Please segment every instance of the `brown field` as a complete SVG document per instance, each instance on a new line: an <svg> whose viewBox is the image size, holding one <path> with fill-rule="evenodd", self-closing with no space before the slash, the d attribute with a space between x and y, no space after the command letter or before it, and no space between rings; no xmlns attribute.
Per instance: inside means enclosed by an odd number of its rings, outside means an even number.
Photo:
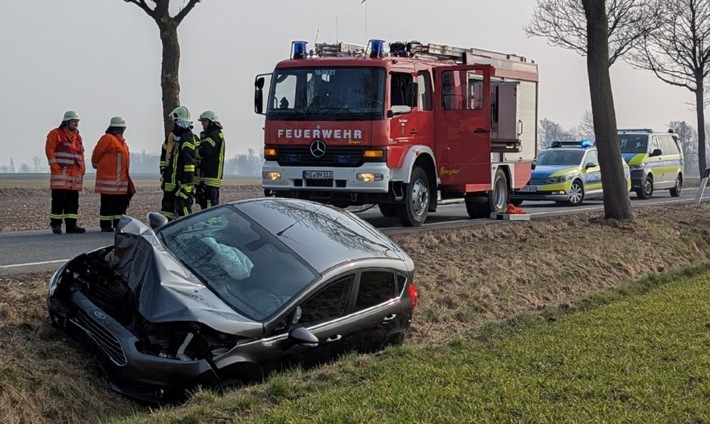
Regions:
<svg viewBox="0 0 710 424"><path fill-rule="evenodd" d="M485 324L549 306L564 305L573 309L580 296L607 289L644 276L706 262L710 256L710 203L639 209L633 223L606 222L598 213L527 222L512 222L442 231L423 231L414 235L391 237L411 255L417 267L415 281L421 295L408 344L425 347L472 335ZM44 302L48 273L0 279L0 423L93 422L148 411L145 407L117 396L107 389L95 360L49 325ZM0 198L7 207L0 209L0 231L47 229L48 190L30 186L0 188ZM143 184L130 207L129 214L140 217L160 204L160 190ZM86 192L81 197L80 224L98 227L98 195ZM223 201L262 195L259 185L233 182L223 189Z"/></svg>

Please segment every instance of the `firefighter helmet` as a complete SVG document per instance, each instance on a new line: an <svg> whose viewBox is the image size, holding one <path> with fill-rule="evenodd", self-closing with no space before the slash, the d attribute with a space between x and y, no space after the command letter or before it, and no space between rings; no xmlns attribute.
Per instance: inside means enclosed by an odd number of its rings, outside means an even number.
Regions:
<svg viewBox="0 0 710 424"><path fill-rule="evenodd" d="M78 120L80 119L78 114L76 111L70 110L64 113L63 119L62 121L64 122L72 120Z"/></svg>
<svg viewBox="0 0 710 424"><path fill-rule="evenodd" d="M126 123L124 118L120 116L116 116L111 118L109 127L123 128L127 127L126 126Z"/></svg>
<svg viewBox="0 0 710 424"><path fill-rule="evenodd" d="M214 111L209 110L202 113L199 118L201 120L208 120L214 123L220 123L220 121L218 117Z"/></svg>
<svg viewBox="0 0 710 424"><path fill-rule="evenodd" d="M187 107L183 106L177 106L171 113L171 119L173 123L177 123L179 121L184 121L191 122L191 116L190 112Z"/></svg>

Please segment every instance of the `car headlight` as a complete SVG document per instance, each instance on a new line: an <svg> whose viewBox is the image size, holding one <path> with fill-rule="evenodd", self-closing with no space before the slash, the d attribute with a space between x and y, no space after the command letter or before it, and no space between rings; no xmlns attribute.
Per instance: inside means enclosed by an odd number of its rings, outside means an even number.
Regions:
<svg viewBox="0 0 710 424"><path fill-rule="evenodd" d="M629 165L629 169L632 170L643 170L645 166L645 164L635 164L633 165Z"/></svg>
<svg viewBox="0 0 710 424"><path fill-rule="evenodd" d="M564 176L560 176L548 177L546 180L546 184L553 184L565 182L571 178L571 176L566 175Z"/></svg>

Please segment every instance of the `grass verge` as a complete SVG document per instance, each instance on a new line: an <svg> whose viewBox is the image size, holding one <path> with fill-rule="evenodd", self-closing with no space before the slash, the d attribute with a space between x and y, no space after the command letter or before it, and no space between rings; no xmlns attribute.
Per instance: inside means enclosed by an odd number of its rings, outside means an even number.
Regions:
<svg viewBox="0 0 710 424"><path fill-rule="evenodd" d="M564 307L548 309L535 316L528 314L506 321L504 325L486 327L479 338L457 340L440 347L423 349L411 347L389 349L379 355L353 356L309 373L293 372L276 376L267 383L219 397L206 392L198 393L187 406L179 408L168 408L121 421L128 423L276 422L304 423L323 422L475 422L479 423L528 422L542 423L585 422L710 423L710 303L710 274L707 264L678 272L649 277L619 289L588 297L578 303L584 313L572 313Z"/></svg>

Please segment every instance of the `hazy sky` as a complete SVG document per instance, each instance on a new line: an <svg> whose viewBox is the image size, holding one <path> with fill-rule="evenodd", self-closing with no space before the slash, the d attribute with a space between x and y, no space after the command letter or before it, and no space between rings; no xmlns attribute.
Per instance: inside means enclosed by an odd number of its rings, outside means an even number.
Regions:
<svg viewBox="0 0 710 424"><path fill-rule="evenodd" d="M367 0L364 4L359 0L204 0L196 6L179 27L181 50L181 101L191 109L194 119L207 108L216 111L224 125L228 156L261 149L263 141L263 117L253 112L253 82L255 74L270 72L277 61L288 58L291 40L306 39L312 49L314 40L330 42L337 40L364 44L368 38L381 38L388 42L413 40L513 53L533 59L540 65L539 117L552 119L567 128L576 126L590 106L585 59L574 52L549 46L544 38L527 38L521 28L529 22L535 0ZM141 9L122 0L27 0L4 2L0 20L0 121L5 132L0 139L0 165L28 163L37 155L45 165L44 147L47 131L59 125L64 111L72 108L82 116L80 127L88 157L112 116L121 114L127 121L126 137L132 152L158 152L162 141L162 115L160 81L161 46L156 25ZM691 92L666 85L647 72L634 70L622 62L611 67L618 127L648 127L663 130L670 120L685 120L695 127ZM177 7L184 0L173 0Z"/></svg>

